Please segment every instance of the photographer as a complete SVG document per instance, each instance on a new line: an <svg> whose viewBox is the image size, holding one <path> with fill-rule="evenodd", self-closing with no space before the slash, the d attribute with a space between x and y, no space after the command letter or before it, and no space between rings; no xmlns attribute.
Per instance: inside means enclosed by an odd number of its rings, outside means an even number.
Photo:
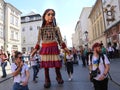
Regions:
<svg viewBox="0 0 120 90"><path fill-rule="evenodd" d="M89 63L90 77L94 85L95 90L108 90L108 80L107 75L109 71L110 67L109 65L110 63L106 55L102 54L101 53L101 45L98 43L96 43L92 46L93 52L92 56L89 56Z"/></svg>

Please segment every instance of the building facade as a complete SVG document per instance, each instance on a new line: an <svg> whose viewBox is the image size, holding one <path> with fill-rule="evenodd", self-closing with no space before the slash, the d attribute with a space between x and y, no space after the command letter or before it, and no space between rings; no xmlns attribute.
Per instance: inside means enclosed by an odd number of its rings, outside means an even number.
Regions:
<svg viewBox="0 0 120 90"><path fill-rule="evenodd" d="M92 37L90 41L89 40L89 44L91 44L91 45L96 42L100 42L98 43L102 42L106 47L106 38L104 34L105 30L104 19L103 13L102 0L96 0L95 5L93 7L89 16L89 21L90 19L89 23L91 27L90 28L90 32L92 32L87 34L92 34Z"/></svg>
<svg viewBox="0 0 120 90"><path fill-rule="evenodd" d="M90 13L92 8L90 7L84 7L81 13L78 21L75 28L75 32L73 36L74 40L73 38L74 42L73 40L74 46L75 48L79 49L79 46L83 45L83 46L87 44L88 44L88 38L85 34L86 31L89 32L89 24L88 19L89 13Z"/></svg>
<svg viewBox="0 0 120 90"><path fill-rule="evenodd" d="M22 16L21 19L21 28L22 34L21 32L22 36L21 34L22 38L22 52L30 52L31 50L35 45L37 41L38 36L38 32L41 26L42 22L42 18L40 14L37 14L33 12L31 12L31 13L25 16Z"/></svg>
<svg viewBox="0 0 120 90"><path fill-rule="evenodd" d="M74 46L77 50L79 47L79 46L83 44L82 41L82 36L81 38L82 34L80 27L80 21L78 21L75 28L75 32L73 36L74 40L73 38L74 42L73 40L73 48Z"/></svg>
<svg viewBox="0 0 120 90"><path fill-rule="evenodd" d="M103 6L104 12L105 22L105 26L106 28L105 33L107 41L107 43L111 43L113 45L117 43L120 47L120 0L103 0Z"/></svg>
<svg viewBox="0 0 120 90"><path fill-rule="evenodd" d="M4 6L5 4L3 0L0 0L0 49L3 49L4 45L4 24L5 26L4 20L5 22L4 17Z"/></svg>
<svg viewBox="0 0 120 90"><path fill-rule="evenodd" d="M21 11L20 11L12 5L9 3L7 3L2 0L0 0L0 42L1 48L5 50L6 51L10 51L10 52L14 50L18 50L21 51L21 32L20 30L21 26L21 22L20 24L21 20L20 18L21 16Z"/></svg>
<svg viewBox="0 0 120 90"><path fill-rule="evenodd" d="M81 32L82 33L81 36L82 40L84 45L88 45L89 37L88 39L89 29L89 18L88 18L90 13L92 9L92 7L84 7L79 18L80 22Z"/></svg>

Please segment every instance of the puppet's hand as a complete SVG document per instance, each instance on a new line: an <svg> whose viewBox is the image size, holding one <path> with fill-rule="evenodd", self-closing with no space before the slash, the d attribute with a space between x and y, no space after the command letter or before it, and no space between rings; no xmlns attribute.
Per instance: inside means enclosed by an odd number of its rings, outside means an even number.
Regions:
<svg viewBox="0 0 120 90"><path fill-rule="evenodd" d="M68 52L66 53L70 54L70 52L68 48L64 48L65 52Z"/></svg>
<svg viewBox="0 0 120 90"><path fill-rule="evenodd" d="M34 49L31 53L30 55L32 58L37 51L37 49Z"/></svg>

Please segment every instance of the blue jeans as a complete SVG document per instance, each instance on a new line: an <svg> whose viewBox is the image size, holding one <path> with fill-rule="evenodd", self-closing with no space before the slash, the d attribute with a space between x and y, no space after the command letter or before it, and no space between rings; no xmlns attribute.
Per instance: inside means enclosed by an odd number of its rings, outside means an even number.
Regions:
<svg viewBox="0 0 120 90"><path fill-rule="evenodd" d="M32 65L33 71L33 81L36 80L36 77L39 71L39 69L37 65L33 66Z"/></svg>
<svg viewBox="0 0 120 90"><path fill-rule="evenodd" d="M24 86L23 86L16 82L15 84L14 82L13 89L14 90L29 90L28 85Z"/></svg>
<svg viewBox="0 0 120 90"><path fill-rule="evenodd" d="M4 62L1 64L3 76L7 77L5 76L7 76L5 67L7 66L7 62Z"/></svg>

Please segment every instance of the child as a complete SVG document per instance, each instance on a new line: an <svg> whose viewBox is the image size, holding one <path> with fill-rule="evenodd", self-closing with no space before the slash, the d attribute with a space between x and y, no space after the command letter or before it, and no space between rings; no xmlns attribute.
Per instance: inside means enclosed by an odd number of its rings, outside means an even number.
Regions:
<svg viewBox="0 0 120 90"><path fill-rule="evenodd" d="M69 81L73 80L72 79L73 71L73 53L72 55L71 50L68 51L71 53L67 54L66 58L66 62L67 72L69 77Z"/></svg>

